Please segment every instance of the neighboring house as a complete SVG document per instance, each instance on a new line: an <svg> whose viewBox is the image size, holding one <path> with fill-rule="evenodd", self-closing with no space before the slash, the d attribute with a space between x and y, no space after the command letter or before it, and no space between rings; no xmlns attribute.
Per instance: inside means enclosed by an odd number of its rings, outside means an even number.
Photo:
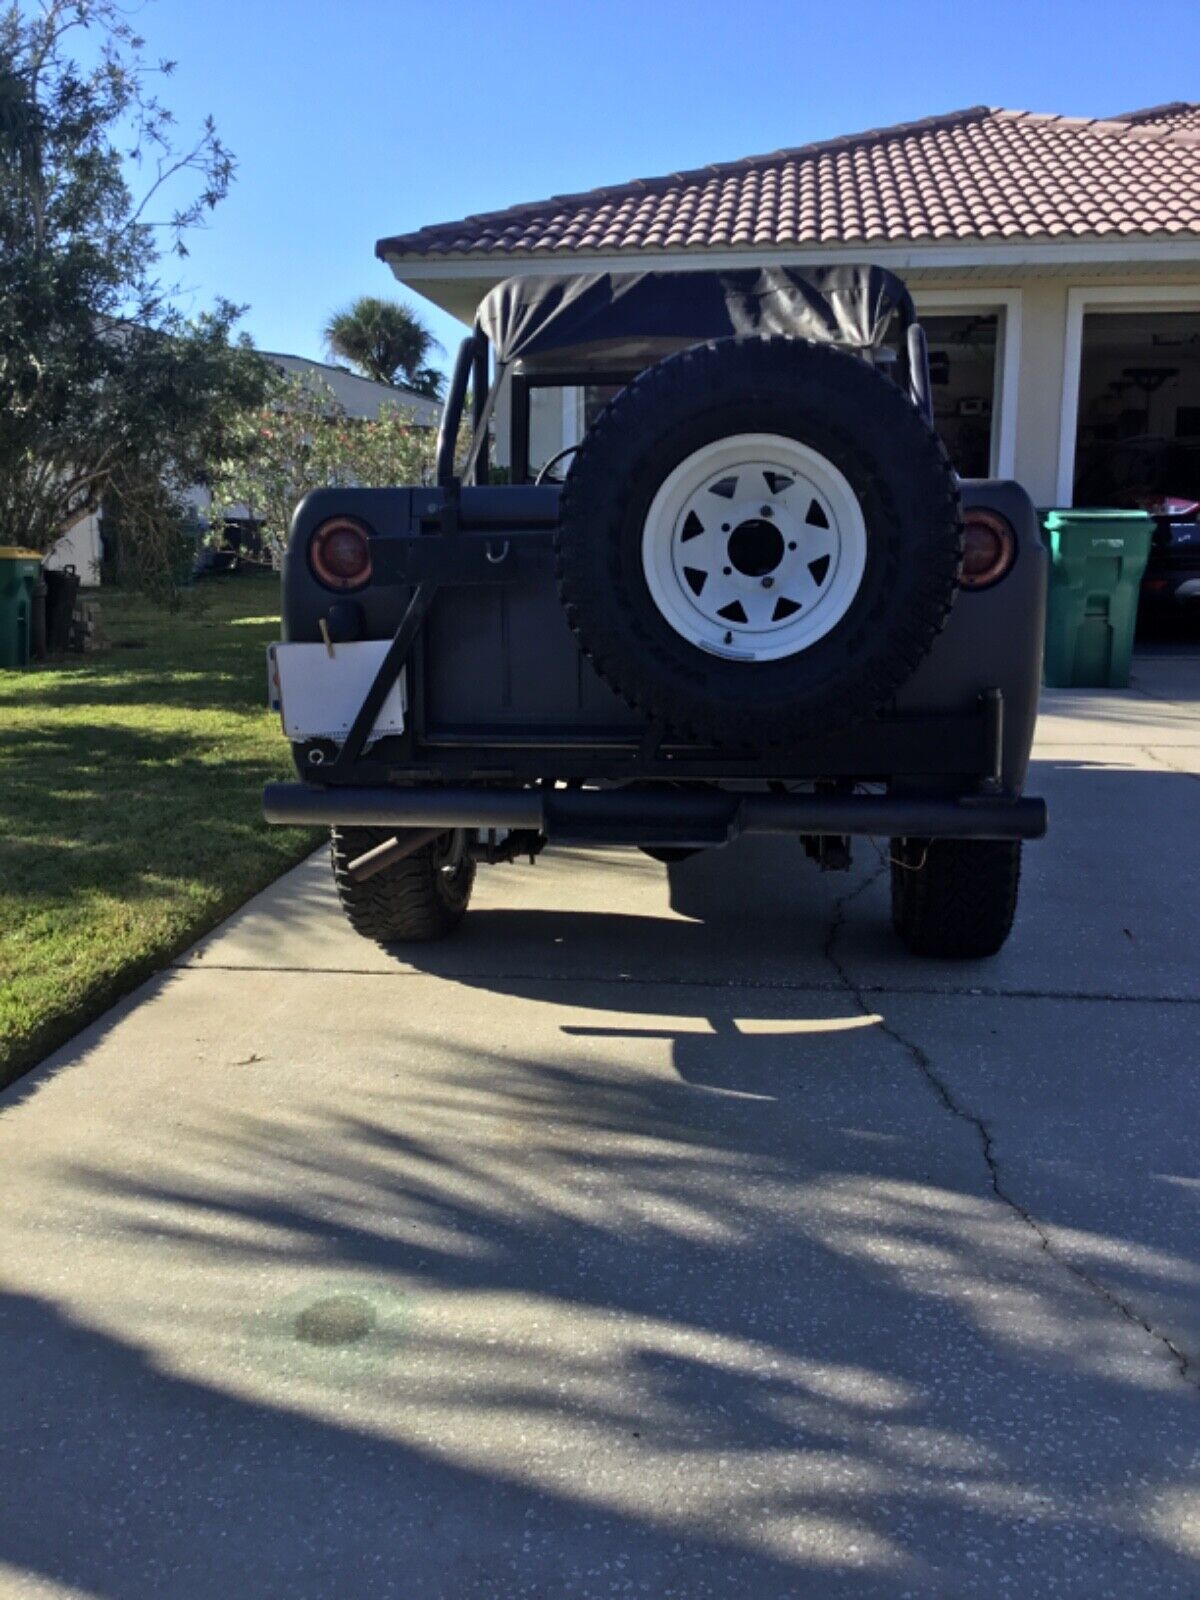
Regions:
<svg viewBox="0 0 1200 1600"><path fill-rule="evenodd" d="M52 568L74 567L84 585L91 586L99 583L102 550L100 532L100 518L98 512L91 512L77 523L72 530L58 541L44 558L44 566Z"/></svg>
<svg viewBox="0 0 1200 1600"><path fill-rule="evenodd" d="M376 249L400 281L466 322L486 289L511 274L823 264L868 260L892 268L908 282L929 335L938 424L964 475L1015 475L1039 504L1109 503L1155 489L1200 498L1200 104L1175 103L1098 120L978 107L769 154L517 206L382 240ZM532 419L543 459L576 436L593 397L564 393Z"/></svg>
<svg viewBox="0 0 1200 1600"><path fill-rule="evenodd" d="M376 418L382 405L395 405L410 413L416 426L436 428L440 415L440 404L403 386L389 386L357 375L344 368L286 353L262 352L264 357L286 374L310 378L328 387L349 416L362 419ZM74 566L86 585L99 584L102 553L101 516L93 512L78 523L72 531L57 543L46 558L46 565L52 567ZM202 517L209 503L208 491L197 489L190 498L198 515Z"/></svg>
<svg viewBox="0 0 1200 1600"><path fill-rule="evenodd" d="M345 368L283 353L262 352L263 356L285 373L310 378L328 387L350 417L371 419L377 416L381 405L396 405L410 413L417 426L436 428L440 417L440 404L402 385L391 386L359 376Z"/></svg>

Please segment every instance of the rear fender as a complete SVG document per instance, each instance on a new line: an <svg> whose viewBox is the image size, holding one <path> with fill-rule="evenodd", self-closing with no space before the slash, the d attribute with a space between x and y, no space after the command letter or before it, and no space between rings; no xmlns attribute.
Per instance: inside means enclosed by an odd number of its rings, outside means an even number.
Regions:
<svg viewBox="0 0 1200 1600"><path fill-rule="evenodd" d="M1008 520L1017 537L1017 557L1011 570L993 588L977 591L960 589L944 627L927 656L897 696L897 708L906 711L949 711L961 706L968 697L998 687L1004 700L1002 781L1005 791L1020 792L1028 766L1040 692L1049 560L1036 510L1024 489L1011 480L967 480L962 483L963 510L978 506L997 511Z"/></svg>

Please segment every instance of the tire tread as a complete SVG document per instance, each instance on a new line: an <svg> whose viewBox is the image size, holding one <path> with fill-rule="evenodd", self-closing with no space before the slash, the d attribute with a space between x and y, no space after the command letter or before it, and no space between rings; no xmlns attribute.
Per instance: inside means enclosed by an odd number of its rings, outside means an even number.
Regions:
<svg viewBox="0 0 1200 1600"><path fill-rule="evenodd" d="M891 900L893 927L907 947L917 955L946 959L982 959L998 953L1012 929L1017 904L1021 863L1021 842L1008 840L896 839L891 841Z"/></svg>
<svg viewBox="0 0 1200 1600"><path fill-rule="evenodd" d="M343 911L354 930L365 938L384 945L400 942L426 942L439 939L455 930L465 915L475 877L475 864L468 857L459 865L460 883L450 884L435 858L436 841L362 881L349 876L349 862L395 836L397 829L357 827L331 829L330 851L334 881Z"/></svg>

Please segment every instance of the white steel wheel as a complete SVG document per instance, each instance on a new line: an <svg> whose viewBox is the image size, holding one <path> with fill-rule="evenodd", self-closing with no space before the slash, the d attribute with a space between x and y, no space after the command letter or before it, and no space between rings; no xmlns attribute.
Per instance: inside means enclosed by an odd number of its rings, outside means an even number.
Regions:
<svg viewBox="0 0 1200 1600"><path fill-rule="evenodd" d="M716 656L750 662L774 661L799 653L830 632L850 609L864 576L867 548L865 520L857 497L841 471L817 450L784 435L752 433L729 436L706 445L686 458L666 477L650 506L642 532L642 562L649 593L665 621L688 642Z"/></svg>

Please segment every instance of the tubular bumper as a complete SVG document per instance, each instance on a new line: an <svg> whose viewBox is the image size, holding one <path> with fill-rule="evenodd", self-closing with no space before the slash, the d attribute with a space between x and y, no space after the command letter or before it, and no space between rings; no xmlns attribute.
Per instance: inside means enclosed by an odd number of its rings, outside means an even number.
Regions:
<svg viewBox="0 0 1200 1600"><path fill-rule="evenodd" d="M966 797L745 793L716 790L691 792L667 789L539 789L336 787L279 783L265 787L264 816L271 825L326 825L413 828L530 829L554 840L601 844L708 846L726 844L741 834L919 837L998 839L1038 839L1047 831L1046 804L1041 798Z"/></svg>

